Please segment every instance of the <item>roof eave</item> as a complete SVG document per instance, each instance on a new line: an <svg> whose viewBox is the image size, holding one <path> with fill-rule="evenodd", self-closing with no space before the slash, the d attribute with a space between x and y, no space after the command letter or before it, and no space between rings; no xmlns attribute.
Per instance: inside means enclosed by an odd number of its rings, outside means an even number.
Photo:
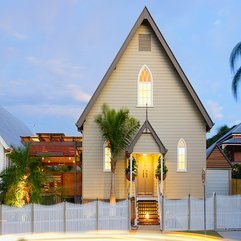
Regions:
<svg viewBox="0 0 241 241"><path fill-rule="evenodd" d="M135 144L136 144L140 137L143 133L144 130L147 129L151 132L147 134L151 134L159 148L160 152L161 153L165 155L167 152L168 151L163 144L153 128L148 120L146 120L141 127L133 139L129 146L127 150L130 153L132 153L134 149Z"/></svg>
<svg viewBox="0 0 241 241"><path fill-rule="evenodd" d="M135 23L123 44L114 59L110 66L96 90L82 113L76 124L79 131L81 131L83 127L82 127L85 120L89 112L100 93L104 87L107 81L111 75L127 47L129 43L132 39L142 22L146 19L148 21L157 37L164 49L169 58L174 66L174 67L183 81L186 88L196 104L204 119L206 123L206 131L210 130L214 124L203 105L192 86L187 78L185 74L171 50L154 21L147 8L145 7Z"/></svg>

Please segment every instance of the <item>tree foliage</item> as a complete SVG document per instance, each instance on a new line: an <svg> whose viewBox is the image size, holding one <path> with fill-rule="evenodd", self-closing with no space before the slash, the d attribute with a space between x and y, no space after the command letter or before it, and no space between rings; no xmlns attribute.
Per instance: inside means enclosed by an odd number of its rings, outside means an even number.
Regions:
<svg viewBox="0 0 241 241"><path fill-rule="evenodd" d="M129 115L129 109L122 108L119 110L111 109L106 103L102 107L102 113L95 117L95 121L98 125L102 133L103 138L108 144L111 151L111 189L110 202L112 199L115 203L114 186L114 176L118 155L120 155L122 151L125 151L128 146L129 146L131 142L133 137L139 128L140 126L139 121Z"/></svg>
<svg viewBox="0 0 241 241"><path fill-rule="evenodd" d="M120 154L120 152L126 149L129 145L135 133L136 133L140 126L139 122L133 117L129 116L129 110L124 108L117 111L114 109L110 109L108 105L104 104L102 108L102 113L96 117L95 121L99 126L103 136L104 140L108 142L110 148L113 161L116 161L116 157Z"/></svg>
<svg viewBox="0 0 241 241"><path fill-rule="evenodd" d="M219 126L217 134L212 137L208 139L207 140L206 142L207 148L217 141L219 139L224 135L230 130L234 127L229 128L227 125L224 125L220 127Z"/></svg>
<svg viewBox="0 0 241 241"><path fill-rule="evenodd" d="M237 163L233 165L232 172L232 178L237 179L241 179L241 164L239 163Z"/></svg>
<svg viewBox="0 0 241 241"><path fill-rule="evenodd" d="M49 181L49 176L47 172L43 170L42 162L41 161L41 157L30 157L30 145L25 145L27 146L17 148L13 148L13 150L8 157L11 165L4 170L0 174L0 188L2 200L6 205L15 206L19 207L29 203L40 203L42 200L43 189L43 185Z"/></svg>

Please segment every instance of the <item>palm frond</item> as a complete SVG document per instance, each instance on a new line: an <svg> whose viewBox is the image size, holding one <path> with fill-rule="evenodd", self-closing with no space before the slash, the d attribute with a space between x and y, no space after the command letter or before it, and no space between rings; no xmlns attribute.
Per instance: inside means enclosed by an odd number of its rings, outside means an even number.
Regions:
<svg viewBox="0 0 241 241"><path fill-rule="evenodd" d="M238 97L237 93L237 89L239 82L241 79L241 66L236 72L233 78L232 85L233 94L236 100L237 100L237 95Z"/></svg>
<svg viewBox="0 0 241 241"><path fill-rule="evenodd" d="M234 71L235 71L235 65L237 61L241 56L241 42L237 43L235 47L233 49L230 55L230 59L229 60L231 69Z"/></svg>
<svg viewBox="0 0 241 241"><path fill-rule="evenodd" d="M95 122L98 124L103 136L104 140L108 141L111 151L112 155L114 158L118 155L119 155L121 151L125 150L126 148L130 143L133 137L133 136L137 131L140 125L138 121L134 118L129 115L129 110L125 108L121 108L121 109L117 111L114 109L110 109L108 105L104 104L102 107L102 113L97 116L96 115Z"/></svg>

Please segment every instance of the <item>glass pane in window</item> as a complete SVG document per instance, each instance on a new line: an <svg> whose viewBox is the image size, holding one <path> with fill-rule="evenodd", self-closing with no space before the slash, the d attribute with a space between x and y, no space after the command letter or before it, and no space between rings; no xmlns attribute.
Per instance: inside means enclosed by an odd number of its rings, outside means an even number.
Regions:
<svg viewBox="0 0 241 241"><path fill-rule="evenodd" d="M186 149L185 142L182 140L180 140L178 144L178 158L177 169L181 171L186 171Z"/></svg>
<svg viewBox="0 0 241 241"><path fill-rule="evenodd" d="M151 75L147 67L144 67L142 70L141 74L139 75L138 86L138 105L141 106L146 106L146 103L148 106L152 105L152 80Z"/></svg>

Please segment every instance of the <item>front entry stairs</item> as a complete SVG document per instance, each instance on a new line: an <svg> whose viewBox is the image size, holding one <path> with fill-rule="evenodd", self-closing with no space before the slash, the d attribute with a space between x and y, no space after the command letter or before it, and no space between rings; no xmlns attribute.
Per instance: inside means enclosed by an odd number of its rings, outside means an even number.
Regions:
<svg viewBox="0 0 241 241"><path fill-rule="evenodd" d="M155 200L138 200L137 203L137 224L140 225L158 225L160 224L158 208L158 202Z"/></svg>

